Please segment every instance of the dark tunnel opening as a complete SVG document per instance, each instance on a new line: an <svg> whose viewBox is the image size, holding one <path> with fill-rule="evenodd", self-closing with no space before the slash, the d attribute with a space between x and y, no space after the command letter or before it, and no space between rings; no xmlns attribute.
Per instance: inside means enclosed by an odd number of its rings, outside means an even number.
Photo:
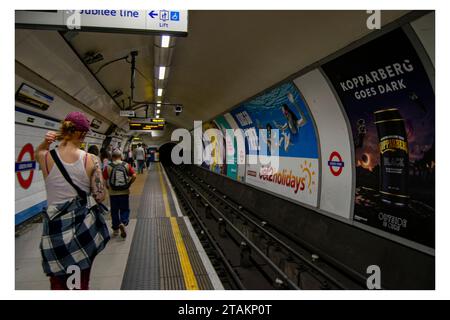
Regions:
<svg viewBox="0 0 450 320"><path fill-rule="evenodd" d="M171 156L172 150L176 144L172 142L169 142L163 145L159 148L160 160L161 163L166 166L170 166L174 165L172 161Z"/></svg>

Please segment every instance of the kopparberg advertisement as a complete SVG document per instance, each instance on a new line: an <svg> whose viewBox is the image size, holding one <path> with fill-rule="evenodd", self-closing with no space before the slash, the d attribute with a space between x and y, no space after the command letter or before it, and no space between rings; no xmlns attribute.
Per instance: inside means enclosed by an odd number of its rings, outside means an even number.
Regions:
<svg viewBox="0 0 450 320"><path fill-rule="evenodd" d="M412 44L402 29L396 29L324 65L323 69L329 78L341 100L351 124L354 142L356 170L356 184L354 220L434 248L435 205L435 95L426 72Z"/></svg>
<svg viewBox="0 0 450 320"><path fill-rule="evenodd" d="M249 101L242 104L231 113L240 127L247 132L246 147L247 158L246 165L246 182L250 184L289 198L298 202L312 206L317 206L319 182L318 175L318 152L317 139L312 119L303 101L297 88L290 82L282 85ZM270 164L264 164L256 158L260 155L270 155L273 161L275 156L269 154L272 147L278 148L278 158ZM258 148L258 139L267 139L267 152ZM267 134L260 134L261 129L266 130ZM279 129L276 135L273 129ZM271 164L278 163L278 168Z"/></svg>

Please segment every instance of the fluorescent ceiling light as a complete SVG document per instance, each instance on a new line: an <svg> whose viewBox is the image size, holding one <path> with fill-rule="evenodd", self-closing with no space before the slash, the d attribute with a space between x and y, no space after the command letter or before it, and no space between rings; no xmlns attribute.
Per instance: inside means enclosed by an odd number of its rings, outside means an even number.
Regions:
<svg viewBox="0 0 450 320"><path fill-rule="evenodd" d="M157 107L161 107L161 103L158 102L157 105Z"/></svg>
<svg viewBox="0 0 450 320"><path fill-rule="evenodd" d="M162 110L158 109L156 111L157 114L160 114L160 111Z"/></svg>
<svg viewBox="0 0 450 320"><path fill-rule="evenodd" d="M159 118L161 116L158 114L157 113L156 118Z"/></svg>
<svg viewBox="0 0 450 320"><path fill-rule="evenodd" d="M160 88L158 89L157 90L157 94L158 96L162 96L163 90L164 89Z"/></svg>
<svg viewBox="0 0 450 320"><path fill-rule="evenodd" d="M163 80L165 76L166 68L165 66L160 66L159 73L159 79L162 80Z"/></svg>
<svg viewBox="0 0 450 320"><path fill-rule="evenodd" d="M165 48L169 47L170 40L170 36L164 35L162 37L161 43L161 47Z"/></svg>

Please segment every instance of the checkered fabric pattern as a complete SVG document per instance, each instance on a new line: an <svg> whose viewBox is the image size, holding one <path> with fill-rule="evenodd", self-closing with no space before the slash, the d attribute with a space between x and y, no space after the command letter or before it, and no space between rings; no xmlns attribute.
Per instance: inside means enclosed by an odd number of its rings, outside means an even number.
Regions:
<svg viewBox="0 0 450 320"><path fill-rule="evenodd" d="M105 207L97 205L90 206L88 200L88 205L82 203L79 197L60 205L53 206L49 206L43 225L43 233L40 246L43 261L42 263L44 271L48 276L54 276L65 275L68 267L76 265L82 270L90 268L96 255L102 251L110 238L109 230L103 216L105 212Z"/></svg>

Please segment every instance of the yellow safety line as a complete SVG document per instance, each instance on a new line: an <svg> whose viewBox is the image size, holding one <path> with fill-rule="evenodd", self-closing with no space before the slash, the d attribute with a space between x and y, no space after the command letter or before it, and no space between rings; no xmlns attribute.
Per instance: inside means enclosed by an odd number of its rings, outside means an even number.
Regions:
<svg viewBox="0 0 450 320"><path fill-rule="evenodd" d="M184 280L187 290L199 290L198 286L192 267L185 245L183 240L181 234L177 221L175 217L171 217L170 219L172 227L172 231L174 236L183 273L184 277Z"/></svg>
<svg viewBox="0 0 450 320"><path fill-rule="evenodd" d="M174 237L182 270L185 284L187 290L199 290L198 286L188 254L176 219L176 217L172 217L167 195L166 189L161 172L161 167L158 162L158 170L162 192L163 199L165 208L165 212L166 216L170 218L172 232Z"/></svg>
<svg viewBox="0 0 450 320"><path fill-rule="evenodd" d="M166 217L171 217L171 213L170 206L168 200L167 193L161 172L160 164L158 162L158 170L162 192L163 200L165 209L165 213Z"/></svg>

